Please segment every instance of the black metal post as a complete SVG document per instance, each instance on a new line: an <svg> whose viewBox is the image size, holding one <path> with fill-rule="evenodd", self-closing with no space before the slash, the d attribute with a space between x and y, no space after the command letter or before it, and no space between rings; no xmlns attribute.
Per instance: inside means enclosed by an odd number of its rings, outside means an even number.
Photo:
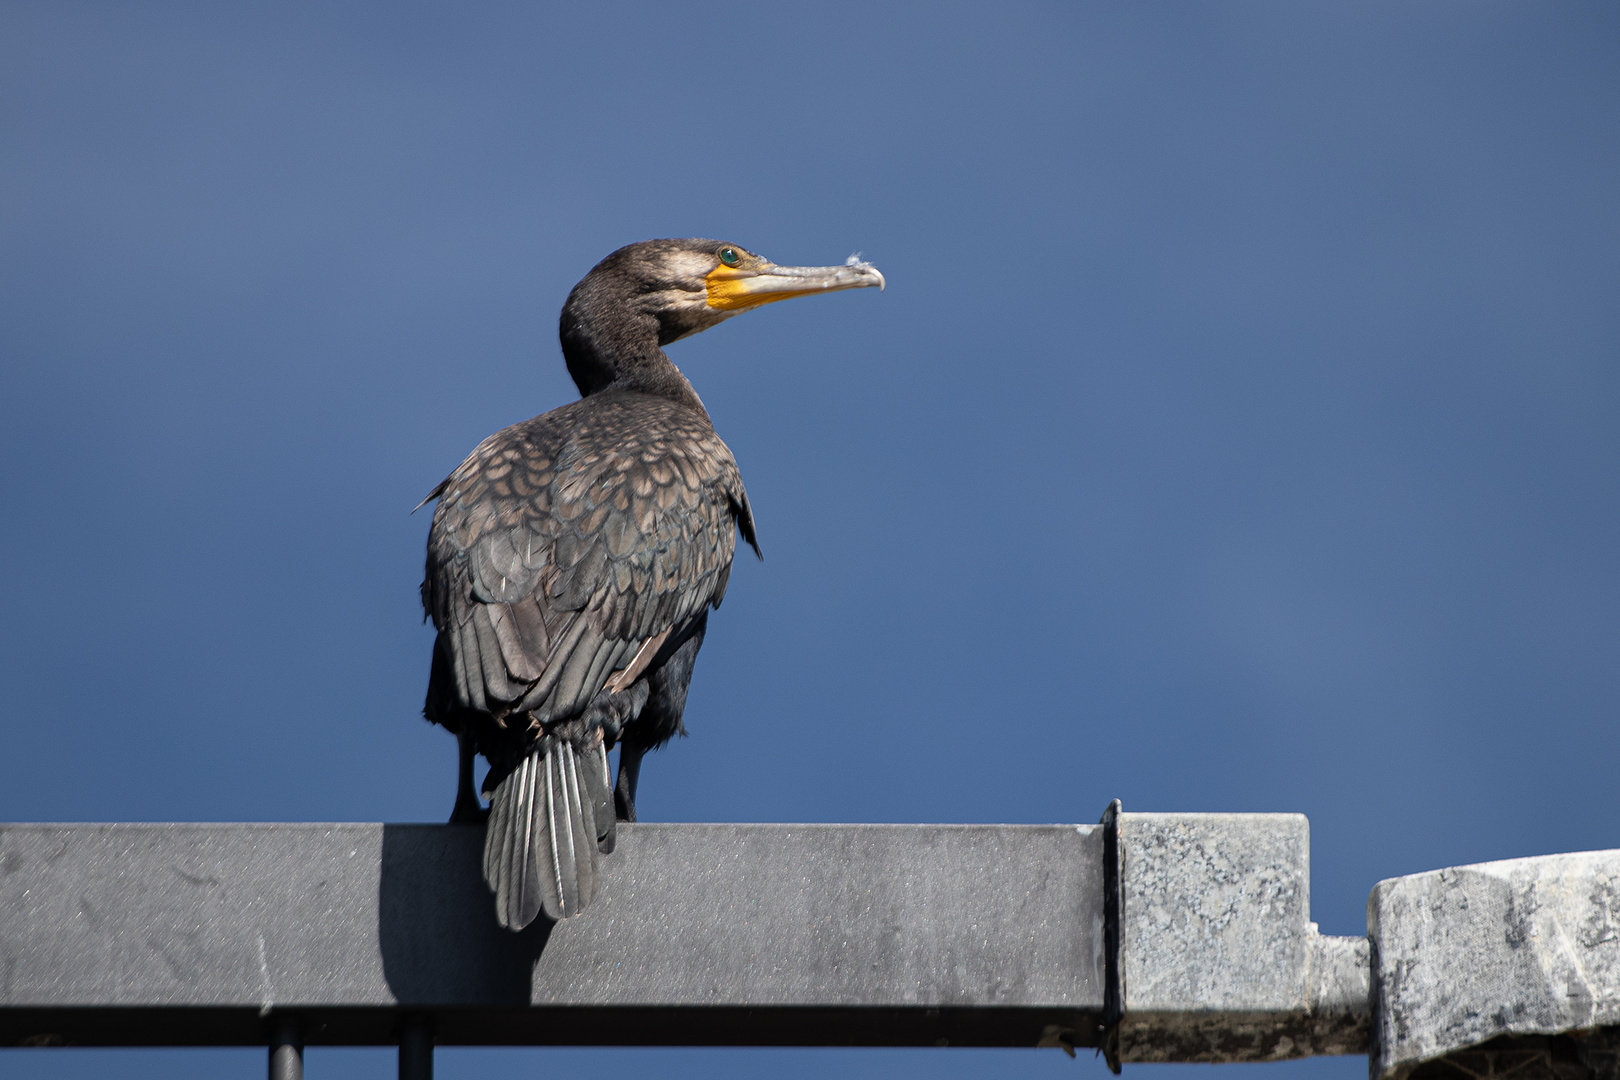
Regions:
<svg viewBox="0 0 1620 1080"><path fill-rule="evenodd" d="M401 1032L399 1046L398 1071L399 1080L432 1080L433 1068L434 1040L431 1029L423 1018L413 1017L406 1020Z"/></svg>
<svg viewBox="0 0 1620 1080"><path fill-rule="evenodd" d="M1120 1028L1125 1012L1125 980L1123 938L1126 917L1123 878L1122 847L1119 834L1119 821L1123 804L1116 798L1110 802L1101 819L1103 828L1104 944L1105 976L1104 1005L1099 1034L1099 1049L1112 1073L1121 1074L1120 1047Z"/></svg>
<svg viewBox="0 0 1620 1080"><path fill-rule="evenodd" d="M290 1018L277 1018L273 1026L269 1049L268 1080L303 1080L303 1047L297 1022Z"/></svg>

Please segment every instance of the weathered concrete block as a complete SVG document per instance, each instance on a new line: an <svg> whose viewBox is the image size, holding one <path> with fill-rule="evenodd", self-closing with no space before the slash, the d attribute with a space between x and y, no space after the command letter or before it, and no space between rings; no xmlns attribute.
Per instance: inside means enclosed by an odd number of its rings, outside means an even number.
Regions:
<svg viewBox="0 0 1620 1080"><path fill-rule="evenodd" d="M1460 867L1379 882L1368 905L1369 933L1374 947L1376 1000L1372 1075L1397 1080L1422 1063L1506 1035L1557 1034L1620 1024L1620 850L1519 859Z"/></svg>
<svg viewBox="0 0 1620 1080"><path fill-rule="evenodd" d="M1365 940L1322 938L1309 919L1309 829L1303 814L1144 814L1128 813L1121 816L1125 923L1125 1018L1121 1028L1121 1060L1230 1062L1365 1052L1368 1010Z"/></svg>

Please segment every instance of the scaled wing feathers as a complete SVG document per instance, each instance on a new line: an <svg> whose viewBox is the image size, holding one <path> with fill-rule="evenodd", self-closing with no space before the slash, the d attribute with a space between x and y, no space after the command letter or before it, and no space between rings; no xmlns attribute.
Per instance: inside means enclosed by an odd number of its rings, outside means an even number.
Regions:
<svg viewBox="0 0 1620 1080"><path fill-rule="evenodd" d="M454 687L459 706L502 718L524 711L543 724L576 714L604 688L624 690L642 674L671 632L720 602L740 526L752 542L752 520L735 462L704 416L678 403L642 395L598 395L504 430L484 441L441 487L431 535L423 603L436 626L455 640Z"/></svg>

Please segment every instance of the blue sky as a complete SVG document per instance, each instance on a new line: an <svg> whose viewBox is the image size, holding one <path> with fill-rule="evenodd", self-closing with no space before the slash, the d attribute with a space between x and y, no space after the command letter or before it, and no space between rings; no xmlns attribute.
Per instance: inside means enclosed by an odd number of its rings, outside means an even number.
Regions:
<svg viewBox="0 0 1620 1080"><path fill-rule="evenodd" d="M648 761L639 806L649 820L1091 822L1113 796L1133 810L1304 811L1313 823L1313 910L1325 933L1363 933L1365 896L1380 878L1485 859L1620 846L1614 803L1620 727L1620 9L1600 3L689 5L94 5L13 2L0 6L0 678L0 820L441 820L453 800L453 741L418 718L430 643L416 600L427 517L408 510L487 433L574 397L555 344L556 313L569 287L608 250L647 236L719 236L785 263L833 263L858 250L886 273L890 288L773 306L671 347L736 453L757 513L765 562L741 559L698 666L683 740ZM441 1077L557 1075L1042 1077L1101 1070L1051 1052L441 1050ZM0 1075L23 1078L261 1076L259 1051L0 1052ZM309 1077L391 1075L387 1051L315 1049ZM1342 1059L1222 1072L1350 1079L1366 1063Z"/></svg>

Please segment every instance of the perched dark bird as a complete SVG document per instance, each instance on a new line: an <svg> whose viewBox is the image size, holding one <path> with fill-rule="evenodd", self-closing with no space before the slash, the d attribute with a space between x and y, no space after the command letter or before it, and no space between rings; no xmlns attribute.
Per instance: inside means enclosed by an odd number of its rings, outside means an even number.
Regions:
<svg viewBox="0 0 1620 1080"><path fill-rule="evenodd" d="M798 295L885 284L878 270L853 258L843 267L779 267L736 245L701 239L664 239L629 245L604 258L571 292L559 318L562 352L582 399L491 435L427 497L436 500L421 598L437 634L423 715L457 735L460 751L459 785L452 821L477 821L485 814L473 787L473 755L483 753L491 767L482 789L489 800L483 868L503 927L521 930L543 910L555 920L583 911L596 891L598 852L611 852L616 820L635 821L635 794L642 756L677 734L707 615L724 598L738 532L759 553L751 510L735 461L691 385L660 347L756 306ZM610 781L607 752L620 745L617 787Z"/></svg>

